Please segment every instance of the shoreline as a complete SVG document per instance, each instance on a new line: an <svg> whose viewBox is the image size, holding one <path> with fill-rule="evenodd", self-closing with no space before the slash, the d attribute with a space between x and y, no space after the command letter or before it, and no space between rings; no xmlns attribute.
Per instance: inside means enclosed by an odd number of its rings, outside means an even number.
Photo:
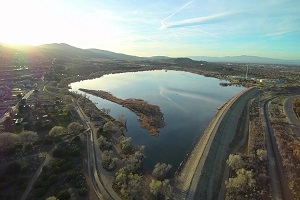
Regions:
<svg viewBox="0 0 300 200"><path fill-rule="evenodd" d="M211 143L224 116L228 110L238 98L252 89L253 88L248 88L239 93L228 100L216 114L206 128L203 134L195 145L193 149L188 154L186 161L181 168L182 168L178 173L177 171L174 178L175 182L175 187L179 190L181 194L187 195L187 194L192 183L194 177L194 173L200 165L204 165L205 158L205 151L210 148Z"/></svg>
<svg viewBox="0 0 300 200"><path fill-rule="evenodd" d="M160 135L159 134L159 128L163 128L165 125L163 114L158 106L150 104L143 100L139 99L121 99L117 97L116 97L109 93L101 90L92 90L84 89L80 88L79 90L87 93L104 99L115 103L130 110L138 116L138 120L140 123L141 127L147 129L151 135L156 136Z"/></svg>

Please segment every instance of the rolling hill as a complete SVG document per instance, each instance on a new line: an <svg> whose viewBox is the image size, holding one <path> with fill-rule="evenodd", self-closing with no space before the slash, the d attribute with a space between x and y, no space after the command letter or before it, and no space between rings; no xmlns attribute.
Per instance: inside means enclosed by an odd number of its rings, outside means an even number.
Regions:
<svg viewBox="0 0 300 200"><path fill-rule="evenodd" d="M270 58L263 57L242 55L242 56L211 57L203 56L191 56L188 58L172 58L164 56L142 57L135 56L103 50L97 49L83 49L72 46L68 44L62 43L58 43L46 44L38 46L20 45L12 45L0 43L0 57L11 57L17 54L32 58L50 58L48 59L57 58L67 58L74 59L72 58L83 59L108 59L121 60L136 61L141 60L170 62L179 62L182 64L190 64L194 61L221 62L230 63L228 62L237 63L246 63L269 64L281 64L300 65L300 60L286 60Z"/></svg>

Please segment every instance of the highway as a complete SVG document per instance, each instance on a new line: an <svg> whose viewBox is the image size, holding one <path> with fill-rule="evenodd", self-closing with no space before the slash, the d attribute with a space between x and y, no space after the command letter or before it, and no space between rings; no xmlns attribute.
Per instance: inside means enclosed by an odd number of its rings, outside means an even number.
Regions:
<svg viewBox="0 0 300 200"><path fill-rule="evenodd" d="M263 128L266 135L267 154L269 165L269 170L271 185L272 198L277 200L278 199L289 200L293 199L292 196L290 189L289 189L287 180L285 175L283 166L281 158L276 141L275 137L274 136L272 127L269 120L269 110L268 112L269 103L276 97L272 97L263 101L261 104L261 113Z"/></svg>

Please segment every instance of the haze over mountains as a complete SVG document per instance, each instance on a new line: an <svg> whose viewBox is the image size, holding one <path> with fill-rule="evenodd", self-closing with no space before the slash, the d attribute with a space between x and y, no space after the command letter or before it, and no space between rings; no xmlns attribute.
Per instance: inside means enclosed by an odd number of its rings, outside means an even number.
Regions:
<svg viewBox="0 0 300 200"><path fill-rule="evenodd" d="M133 61L136 60L167 60L172 58L163 56L141 57L112 52L104 50L96 49L83 49L79 48L63 43L58 43L46 44L38 46L19 46L7 44L0 43L0 56L11 56L12 54L19 53L29 56L54 57L62 57L84 59L96 58L103 59L129 60ZM286 60L270 58L254 56L243 55L239 56L214 57L202 56L187 56L190 58L197 61L217 62L234 63L246 63L269 64L281 64L300 65L300 60Z"/></svg>

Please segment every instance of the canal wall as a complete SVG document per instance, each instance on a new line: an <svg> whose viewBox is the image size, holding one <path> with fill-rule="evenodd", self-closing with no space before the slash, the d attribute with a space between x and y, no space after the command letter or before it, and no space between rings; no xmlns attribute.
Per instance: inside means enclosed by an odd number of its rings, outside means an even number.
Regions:
<svg viewBox="0 0 300 200"><path fill-rule="evenodd" d="M218 112L208 126L202 136L189 155L184 164L175 176L174 180L175 190L180 198L194 199L200 199L200 195L206 199L210 199L214 196L212 188L216 188L216 180L222 175L221 173L228 155L228 151L229 145L235 135L238 120L247 101L257 94L258 92L256 88L251 88L243 91L230 99Z"/></svg>

